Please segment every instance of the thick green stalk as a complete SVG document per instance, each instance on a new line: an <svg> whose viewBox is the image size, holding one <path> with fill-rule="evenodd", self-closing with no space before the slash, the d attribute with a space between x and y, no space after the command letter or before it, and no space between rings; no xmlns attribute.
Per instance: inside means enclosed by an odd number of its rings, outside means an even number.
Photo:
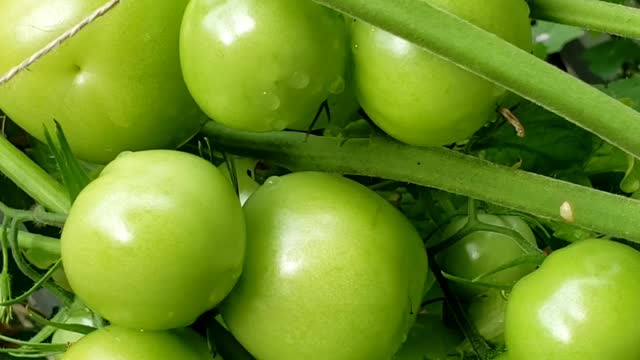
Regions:
<svg viewBox="0 0 640 360"><path fill-rule="evenodd" d="M60 251L60 243L59 239L57 239L37 234L35 234L25 231L19 231L18 236L18 246L24 250L31 249L51 255L51 257L59 257L61 252Z"/></svg>
<svg viewBox="0 0 640 360"><path fill-rule="evenodd" d="M318 3L363 20L404 38L426 49L506 88L560 115L633 155L640 158L640 113L579 80L492 34L470 24L421 0L313 0ZM582 3L589 5L589 0ZM608 19L613 22L618 19Z"/></svg>
<svg viewBox="0 0 640 360"><path fill-rule="evenodd" d="M572 218L575 225L640 243L640 201L635 200L495 164L443 148L421 148L409 146L381 137L348 140L342 146L339 138L311 136L306 140L305 134L288 132L255 133L233 130L209 121L201 131L210 138L217 149L240 155L264 159L297 171L311 170L378 177L417 184L467 196L550 219L561 220Z"/></svg>
<svg viewBox="0 0 640 360"><path fill-rule="evenodd" d="M63 186L54 179L22 152L11 144L7 139L0 135L0 171L20 187L24 191L40 204L52 212L61 213L67 213L70 207L70 200Z"/></svg>
<svg viewBox="0 0 640 360"><path fill-rule="evenodd" d="M598 0L528 0L531 9L532 17L543 20L566 24L601 32L609 33L631 38L640 39L640 9L630 7Z"/></svg>

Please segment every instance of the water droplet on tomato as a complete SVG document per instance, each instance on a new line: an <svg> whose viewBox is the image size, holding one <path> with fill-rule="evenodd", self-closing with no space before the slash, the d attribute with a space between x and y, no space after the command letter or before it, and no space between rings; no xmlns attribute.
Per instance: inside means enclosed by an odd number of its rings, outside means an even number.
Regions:
<svg viewBox="0 0 640 360"><path fill-rule="evenodd" d="M128 155L133 153L133 151L131 151L125 150L127 151L123 151L119 153L116 157L116 158L120 158Z"/></svg>
<svg viewBox="0 0 640 360"><path fill-rule="evenodd" d="M345 89L345 82L344 77L340 76L334 80L329 87L329 93L337 95L343 93Z"/></svg>
<svg viewBox="0 0 640 360"><path fill-rule="evenodd" d="M271 176L265 181L265 185L274 186L272 185L277 185L281 180L279 176Z"/></svg>
<svg viewBox="0 0 640 360"><path fill-rule="evenodd" d="M296 89L303 89L307 87L309 85L310 81L310 77L306 74L302 72L294 72L291 76L289 80L289 82L290 86Z"/></svg>
<svg viewBox="0 0 640 360"><path fill-rule="evenodd" d="M283 120L280 118L276 118L271 121L271 126L272 130L279 131L283 130L288 126L287 122Z"/></svg>
<svg viewBox="0 0 640 360"><path fill-rule="evenodd" d="M281 103L280 99L276 94L266 91L265 91L260 95L259 100L259 104L264 108L270 111L274 111L278 109L280 107Z"/></svg>

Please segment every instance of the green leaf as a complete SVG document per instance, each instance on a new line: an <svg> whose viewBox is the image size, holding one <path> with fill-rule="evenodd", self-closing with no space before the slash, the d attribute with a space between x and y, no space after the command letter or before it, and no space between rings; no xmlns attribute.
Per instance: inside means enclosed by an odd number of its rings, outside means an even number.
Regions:
<svg viewBox="0 0 640 360"><path fill-rule="evenodd" d="M517 165L520 169L550 175L557 171L566 169L585 162L591 154L594 144L599 143L598 139L588 132L566 121L560 117L532 103L527 102L520 106L514 111L514 115L519 119L526 131L525 137L518 137L513 127L508 123L504 123L492 132L475 143L473 147L474 152L478 152L480 156L490 161L507 166Z"/></svg>
<svg viewBox="0 0 640 360"><path fill-rule="evenodd" d="M640 167L635 159L629 156L625 153L607 143L602 142L594 147L594 151L583 167L585 173L591 176L609 173L623 173L624 176L618 187L624 192L629 193L637 192L640 188ZM640 110L640 76L635 76L630 78L619 80L600 87L601 90L628 105Z"/></svg>
<svg viewBox="0 0 640 360"><path fill-rule="evenodd" d="M532 27L534 39L536 43L543 44L546 48L548 53L552 53L559 52L568 43L575 39L582 37L585 33L584 29L572 26L543 21L537 21L536 25Z"/></svg>
<svg viewBox="0 0 640 360"><path fill-rule="evenodd" d="M73 154L64 134L63 129L57 121L55 123L56 127L55 131L56 141L54 141L48 129L45 126L45 134L47 142L55 160L62 179L71 200L73 202L80 192L90 181L90 177Z"/></svg>
<svg viewBox="0 0 640 360"><path fill-rule="evenodd" d="M611 40L595 46L586 50L582 56L593 73L606 80L612 80L624 74L626 68L636 68L640 62L640 45L631 40L627 39L612 38Z"/></svg>
<svg viewBox="0 0 640 360"><path fill-rule="evenodd" d="M640 110L640 74L632 77L615 81L608 84L603 88L602 88L604 92L617 99L629 106L637 110Z"/></svg>

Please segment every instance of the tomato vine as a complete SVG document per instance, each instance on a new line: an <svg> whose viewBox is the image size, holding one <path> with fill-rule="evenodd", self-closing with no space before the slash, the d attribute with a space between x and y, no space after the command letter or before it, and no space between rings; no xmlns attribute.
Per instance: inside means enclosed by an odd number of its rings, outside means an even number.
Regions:
<svg viewBox="0 0 640 360"><path fill-rule="evenodd" d="M255 133L233 130L209 121L201 132L210 137L219 149L245 156L257 156L285 167L297 170L315 170L378 177L417 184L467 196L549 219L564 221L560 210L565 202L571 205L574 225L634 241L640 243L640 229L636 224L640 223L640 201L551 178L499 165L443 148L421 148L404 145L380 136L364 139L350 139L343 143L343 139L323 136L308 136L300 133L288 132Z"/></svg>

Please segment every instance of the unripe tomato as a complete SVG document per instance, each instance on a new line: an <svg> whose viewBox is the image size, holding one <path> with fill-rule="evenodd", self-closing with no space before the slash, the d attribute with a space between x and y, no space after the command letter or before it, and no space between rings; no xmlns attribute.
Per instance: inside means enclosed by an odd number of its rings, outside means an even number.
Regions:
<svg viewBox="0 0 640 360"><path fill-rule="evenodd" d="M69 314L68 318L65 322L65 324L78 324L88 326L95 326L93 315L88 309L84 308L85 309L79 309ZM51 341L52 344L66 344L70 345L76 342L86 335L80 333L66 330L58 329L53 334ZM58 359L62 358L62 354L59 354L54 357Z"/></svg>
<svg viewBox="0 0 640 360"><path fill-rule="evenodd" d="M231 332L258 360L294 359L375 360L389 360L404 340L420 307L427 271L427 256L417 231L399 211L370 189L351 180L334 175L314 172L302 172L271 178L249 198L244 207L247 224L247 251L244 271L238 283L221 307L221 313Z"/></svg>
<svg viewBox="0 0 640 360"><path fill-rule="evenodd" d="M189 94L181 75L178 41L180 24L187 0L163 1L137 0L122 2L109 13L93 23L0 88L0 108L30 134L44 141L44 125L51 127L54 119L60 122L73 151L79 158L105 164L124 150L142 150L163 147L178 147L197 132L204 117ZM5 73L70 28L104 4L105 0L23 0L25 1L0 1L0 75Z"/></svg>
<svg viewBox="0 0 640 360"><path fill-rule="evenodd" d="M408 144L422 146L432 146L443 145L466 139L486 123L495 109L497 100L505 93L504 89L465 70L403 39L360 21L355 21L352 26L353 52L356 66L355 75L360 104L375 123L390 136ZM429 4L441 8L505 39L526 50L531 48L531 32L528 6L524 0L495 0L473 1L451 0L426 0Z"/></svg>
<svg viewBox="0 0 640 360"><path fill-rule="evenodd" d="M231 290L241 273L245 248L245 222L240 203L230 183L215 166L196 156L171 150L153 150L123 154L106 166L100 175L81 192L73 205L62 233L61 248L65 271L72 289L84 303L114 324L131 328L151 330L168 329L189 325L201 314L217 305Z"/></svg>
<svg viewBox="0 0 640 360"><path fill-rule="evenodd" d="M638 343L640 336L640 308L637 303L640 298L640 283L637 278L640 273L640 253L629 246L607 240L589 239L574 243L550 254L539 269L523 278L513 287L507 306L505 324L505 338L510 357L520 360L597 360L605 359L628 360L640 359L640 347Z"/></svg>
<svg viewBox="0 0 640 360"><path fill-rule="evenodd" d="M467 316L478 332L486 341L494 345L504 345L504 326L505 313L507 302L502 292L498 290L490 290L483 294L473 298L467 309Z"/></svg>
<svg viewBox="0 0 640 360"><path fill-rule="evenodd" d="M110 326L95 331L84 337L70 348L63 356L62 360L156 360L160 359L191 360L212 360L206 341L192 330L184 329L165 331L142 331Z"/></svg>
<svg viewBox="0 0 640 360"><path fill-rule="evenodd" d="M437 260L443 271L456 276L470 280L489 272L526 254L513 237L502 233L487 231L473 231L449 247L437 254ZM478 214L478 219L484 223L510 229L521 235L524 240L535 246L536 238L527 223L518 216L500 216L488 214ZM520 264L487 277L482 281L508 285L512 285L522 277L535 269L535 265L529 264ZM456 218L440 232L435 240L440 241L453 235L465 225L467 217ZM461 295L467 298L486 292L486 288L465 283L453 283L454 289Z"/></svg>
<svg viewBox="0 0 640 360"><path fill-rule="evenodd" d="M218 122L233 128L254 131L282 130L294 124L298 127L305 127L310 124L320 105L332 93L341 93L345 88L344 77L348 47L345 23L340 15L311 1L289 0L234 0L226 1L192 0L185 11L180 40L180 55L185 80L191 93L205 113Z"/></svg>

